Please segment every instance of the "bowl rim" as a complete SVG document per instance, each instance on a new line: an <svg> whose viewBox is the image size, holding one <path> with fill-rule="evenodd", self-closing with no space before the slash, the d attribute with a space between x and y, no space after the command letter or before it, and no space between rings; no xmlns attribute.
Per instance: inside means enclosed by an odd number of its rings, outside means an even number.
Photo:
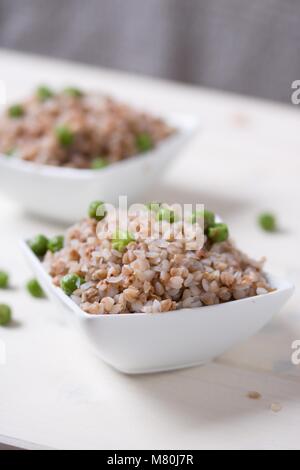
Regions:
<svg viewBox="0 0 300 470"><path fill-rule="evenodd" d="M95 320L101 318L109 318L120 317L124 318L128 317L132 318L137 317L173 317L175 314L188 313L199 310L203 313L207 312L208 309L224 307L228 309L231 304L240 305L246 302L255 302L259 299L272 296L273 297L284 292L288 293L292 295L295 289L294 284L288 280L284 280L275 275L265 272L265 274L271 285L275 290L268 293L246 298L209 306L196 307L191 309L187 308L165 312L159 312L150 314L142 312L134 313L110 314L103 314L95 315L89 314L84 311L68 296L63 292L61 288L54 285L51 277L44 268L41 261L31 250L26 239L21 239L20 244L23 253L31 265L34 265L39 275L48 286L48 287L56 297L74 313L79 317L86 320Z"/></svg>
<svg viewBox="0 0 300 470"><path fill-rule="evenodd" d="M103 175L106 175L118 168L123 168L126 166L134 165L138 162L144 162L150 160L157 152L162 151L169 146L173 145L182 140L192 138L201 128L201 122L199 116L195 114L177 113L166 113L161 115L169 124L177 127L178 131L174 134L161 141L158 145L148 152L135 154L128 158L109 165L101 170L85 169L81 169L69 167L62 167L25 161L18 158L10 157L6 154L0 153L0 166L22 171L24 172L52 177L84 179L96 179Z"/></svg>

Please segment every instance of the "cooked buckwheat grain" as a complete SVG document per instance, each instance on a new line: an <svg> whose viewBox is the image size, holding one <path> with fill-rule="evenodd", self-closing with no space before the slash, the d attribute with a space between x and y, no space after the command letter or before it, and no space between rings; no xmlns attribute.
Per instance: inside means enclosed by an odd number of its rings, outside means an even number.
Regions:
<svg viewBox="0 0 300 470"><path fill-rule="evenodd" d="M106 96L88 93L79 96L64 92L50 95L47 99L40 99L39 95L34 95L21 104L22 114L16 117L7 111L0 117L0 152L6 154L13 155L27 161L50 165L85 169L93 167L94 158L101 158L104 166L130 157L155 146L175 132L162 120L137 110ZM140 148L139 142L143 136L142 142L147 138L147 148Z"/></svg>
<svg viewBox="0 0 300 470"><path fill-rule="evenodd" d="M172 224L173 230L165 223L157 222L155 215L146 209L128 216L128 229L134 239L121 252L112 248L112 235L109 231L110 214L98 224L94 219L85 219L68 230L65 247L57 253L48 252L44 261L46 268L52 277L55 285L59 286L61 278L68 273L75 273L85 279L85 283L73 293L72 298L85 312L92 314L113 314L142 312L146 313L167 312L172 310L212 305L267 293L272 290L262 270L264 260L254 261L237 249L231 240L220 243L213 243L204 236L201 227L197 225L194 237L194 243L197 235L202 234L205 242L202 248L198 249L190 238L176 239L176 234L183 231L183 223L179 221ZM159 233L159 237L154 239L149 236L150 221ZM133 231L135 227L139 227L139 231Z"/></svg>

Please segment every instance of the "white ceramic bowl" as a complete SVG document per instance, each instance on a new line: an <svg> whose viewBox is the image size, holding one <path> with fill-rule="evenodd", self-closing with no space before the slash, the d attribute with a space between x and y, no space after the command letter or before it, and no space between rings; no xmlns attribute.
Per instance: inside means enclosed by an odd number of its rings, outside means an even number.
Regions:
<svg viewBox="0 0 300 470"><path fill-rule="evenodd" d="M148 188L157 184L157 180L167 165L171 163L199 128L199 122L196 117L183 115L170 115L164 117L167 122L178 129L178 133L162 142L154 150L142 155L138 155L112 165L100 170L88 170L54 167L27 162L0 154L0 191L19 203L23 208L32 213L68 224L77 221L85 215L89 204L92 200L99 199L112 204L117 204L119 195L127 195L129 203L142 202L142 195Z"/></svg>
<svg viewBox="0 0 300 470"><path fill-rule="evenodd" d="M277 280L269 275L269 280L276 291L267 294L213 306L203 307L195 309L184 309L168 313L104 315L94 316L85 313L68 297L58 288L53 285L51 277L47 274L39 260L32 252L26 242L22 242L22 249L31 267L40 283L49 297L53 299L77 321L79 326L100 358L122 372L131 374L156 372L181 368L207 363L223 353L236 344L245 340L257 332L268 323L287 301L292 294L294 288L290 282Z"/></svg>

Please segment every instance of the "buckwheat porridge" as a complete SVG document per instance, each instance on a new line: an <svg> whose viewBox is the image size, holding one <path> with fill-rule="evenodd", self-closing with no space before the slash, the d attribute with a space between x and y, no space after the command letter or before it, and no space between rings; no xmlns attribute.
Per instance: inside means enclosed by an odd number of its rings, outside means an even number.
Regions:
<svg viewBox="0 0 300 470"><path fill-rule="evenodd" d="M212 305L267 293L273 290L270 286L263 272L264 259L256 262L237 249L229 238L228 229L225 223L216 223L213 212L204 211L201 218L199 213L193 213L189 220L184 222L178 219L172 207L165 208L158 204L152 205L128 216L128 231L113 233L109 231L110 214L106 212L103 203L96 201L90 205L89 217L70 228L67 232L65 239L58 237L49 241L41 235L29 242L33 251L43 259L44 266L53 279L54 284L61 287L84 311L90 314L151 313L166 312L174 310ZM155 239L150 233L150 224L160 236ZM202 238L204 242L201 248L197 248L195 241ZM100 207L103 211L98 216ZM177 237L181 233L183 237Z"/></svg>
<svg viewBox="0 0 300 470"><path fill-rule="evenodd" d="M150 150L162 141L176 132L161 119L139 111L125 104L119 102L109 97L98 94L86 93L76 88L69 88L57 93L46 87L40 87L33 96L21 103L10 106L0 118L0 152L11 157L15 156L27 161L50 165L83 169L101 169L110 164Z"/></svg>

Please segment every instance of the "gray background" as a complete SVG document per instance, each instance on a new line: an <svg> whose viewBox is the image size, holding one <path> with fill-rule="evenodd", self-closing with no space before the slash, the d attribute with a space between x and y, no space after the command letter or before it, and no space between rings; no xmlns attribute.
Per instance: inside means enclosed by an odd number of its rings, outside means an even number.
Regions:
<svg viewBox="0 0 300 470"><path fill-rule="evenodd" d="M0 47L10 48L81 61L89 63L197 84L281 101L290 102L291 82L300 78L300 0L62 0L0 0Z"/></svg>

